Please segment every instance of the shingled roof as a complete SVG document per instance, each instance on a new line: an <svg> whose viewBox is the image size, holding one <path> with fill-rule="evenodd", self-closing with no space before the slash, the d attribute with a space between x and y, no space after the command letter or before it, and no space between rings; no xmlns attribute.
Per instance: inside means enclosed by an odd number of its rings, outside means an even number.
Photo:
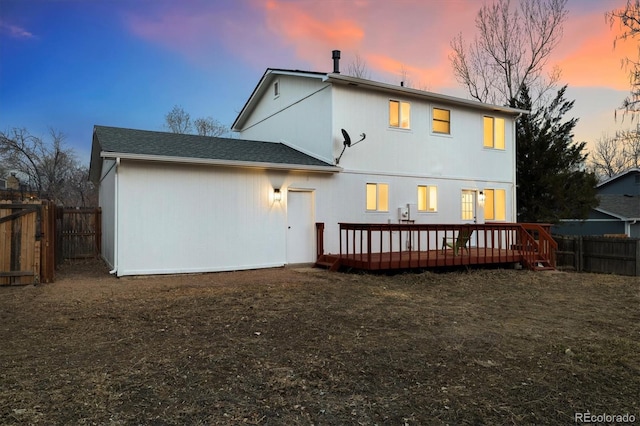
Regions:
<svg viewBox="0 0 640 426"><path fill-rule="evenodd" d="M604 213L612 214L624 220L627 219L640 219L640 196L636 195L612 194L600 194L598 196L600 203L596 209Z"/></svg>
<svg viewBox="0 0 640 426"><path fill-rule="evenodd" d="M174 161L219 164L242 166L269 167L289 169L299 169L334 172L340 169L331 164L301 152L281 143L192 135L101 126L95 125L94 129L91 168L98 167L100 157L117 157L164 161Z"/></svg>

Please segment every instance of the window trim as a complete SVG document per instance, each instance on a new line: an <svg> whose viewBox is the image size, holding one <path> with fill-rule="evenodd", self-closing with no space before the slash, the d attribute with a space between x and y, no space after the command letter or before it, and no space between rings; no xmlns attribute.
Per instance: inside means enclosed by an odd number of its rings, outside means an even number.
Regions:
<svg viewBox="0 0 640 426"><path fill-rule="evenodd" d="M390 98L387 103L388 109L388 119L387 124L390 129L399 130L411 130L411 102L405 101L398 99L392 99ZM394 102L398 104L398 115L397 119L399 124L396 126L391 124L391 103ZM408 123L407 127L403 127L403 119L402 108L403 104L408 105L409 111Z"/></svg>
<svg viewBox="0 0 640 426"><path fill-rule="evenodd" d="M366 182L365 187L365 211L368 213L378 213L376 212L385 213L389 213L389 184L384 182ZM369 186L374 184L375 188L375 199L376 209L369 209ZM380 191L381 186L384 186L386 189L386 199L385 201L386 205L386 209L381 209L380 196L381 192Z"/></svg>
<svg viewBox="0 0 640 426"><path fill-rule="evenodd" d="M507 193L506 189L500 188L484 188L485 200L484 209L485 221L494 222L506 222L507 212ZM503 195L503 200L504 208L498 211L497 207L496 198L496 193L500 191ZM491 200L491 210L493 213L492 217L487 217L487 207ZM498 218L499 215L496 213L500 213L505 217Z"/></svg>
<svg viewBox="0 0 640 426"><path fill-rule="evenodd" d="M274 99L278 98L280 96L281 90L280 92L281 86L280 88L280 83L279 79L276 79L273 84L273 90Z"/></svg>
<svg viewBox="0 0 640 426"><path fill-rule="evenodd" d="M416 204L418 213L425 213L432 214L438 212L438 186L436 185L419 184L417 187L417 194L418 198ZM420 189L424 187L426 192L425 197L425 201L427 209L421 209L420 202ZM429 189L434 187L435 191L435 209L431 210L430 211L429 206L433 203L429 203L431 199L429 195L430 193Z"/></svg>
<svg viewBox="0 0 640 426"><path fill-rule="evenodd" d="M483 115L483 148L488 149L499 151L506 151L506 120L502 117L493 116L487 115ZM492 127L492 134L491 145L487 145L486 132L486 119L491 119ZM496 147L497 136L501 133L502 135L501 147ZM497 121L502 123L501 129L497 126Z"/></svg>
<svg viewBox="0 0 640 426"><path fill-rule="evenodd" d="M430 130L433 135L442 136L452 136L452 111L450 108L446 108L438 106L431 106L431 125ZM449 116L448 121L437 119L435 117L435 110L447 111ZM441 132L434 129L434 122L444 123L448 123L448 132Z"/></svg>

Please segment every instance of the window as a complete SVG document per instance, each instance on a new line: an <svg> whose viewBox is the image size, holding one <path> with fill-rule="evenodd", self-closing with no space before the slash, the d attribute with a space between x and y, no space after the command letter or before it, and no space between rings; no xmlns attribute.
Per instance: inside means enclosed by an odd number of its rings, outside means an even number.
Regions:
<svg viewBox="0 0 640 426"><path fill-rule="evenodd" d="M393 100L389 100L389 126L397 128L408 129L410 128L410 105L408 102L404 102Z"/></svg>
<svg viewBox="0 0 640 426"><path fill-rule="evenodd" d="M445 109L433 108L432 127L432 131L435 133L450 134L450 111Z"/></svg>
<svg viewBox="0 0 640 426"><path fill-rule="evenodd" d="M502 221L506 220L506 191L503 189L484 189L485 199L485 207L484 205L485 220L489 220Z"/></svg>
<svg viewBox="0 0 640 426"><path fill-rule="evenodd" d="M273 87L274 89L274 98L276 98L280 95L279 80L276 80L274 83Z"/></svg>
<svg viewBox="0 0 640 426"><path fill-rule="evenodd" d="M505 149L505 121L503 118L499 118L484 116L484 147L503 150Z"/></svg>
<svg viewBox="0 0 640 426"><path fill-rule="evenodd" d="M376 183L366 183L366 211L388 211L388 184Z"/></svg>
<svg viewBox="0 0 640 426"><path fill-rule="evenodd" d="M418 211L423 212L437 212L437 186L432 186L418 185Z"/></svg>

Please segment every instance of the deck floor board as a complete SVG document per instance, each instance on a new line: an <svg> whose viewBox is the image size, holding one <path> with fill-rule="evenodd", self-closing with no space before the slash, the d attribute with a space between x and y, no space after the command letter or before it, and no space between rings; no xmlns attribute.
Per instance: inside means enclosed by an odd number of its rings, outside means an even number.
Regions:
<svg viewBox="0 0 640 426"><path fill-rule="evenodd" d="M443 250L387 252L377 253L360 253L356 254L328 255L336 258L341 257L340 265L365 270L389 270L398 269L431 268L453 266L498 264L519 262L523 260L522 253L518 250L484 248L480 247L462 251L455 255L452 249Z"/></svg>

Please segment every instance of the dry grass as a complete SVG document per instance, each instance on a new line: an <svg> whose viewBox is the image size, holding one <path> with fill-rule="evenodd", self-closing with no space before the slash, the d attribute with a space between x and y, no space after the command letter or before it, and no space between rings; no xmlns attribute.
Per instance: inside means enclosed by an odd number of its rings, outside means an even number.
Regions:
<svg viewBox="0 0 640 426"><path fill-rule="evenodd" d="M280 269L213 274L117 279L109 276L102 265L90 262L66 265L53 285L0 288L0 421L4 424L257 424L261 425L412 424L570 424L576 412L640 415L640 282L637 277L499 270L385 276L331 273L317 270Z"/></svg>

